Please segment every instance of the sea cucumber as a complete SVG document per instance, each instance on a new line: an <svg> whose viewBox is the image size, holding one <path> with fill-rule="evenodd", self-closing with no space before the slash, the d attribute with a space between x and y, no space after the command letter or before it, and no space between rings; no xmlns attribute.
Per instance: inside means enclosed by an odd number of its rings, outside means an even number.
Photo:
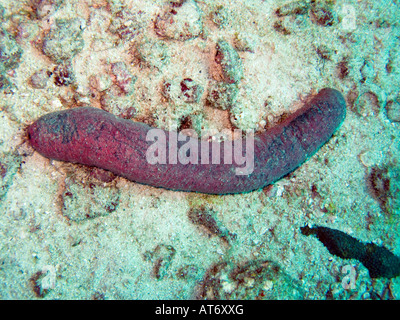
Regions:
<svg viewBox="0 0 400 320"><path fill-rule="evenodd" d="M132 181L174 190L199 192L213 194L225 194L246 192L256 190L274 182L294 170L315 153L333 134L344 120L346 112L345 101L341 93L334 89L326 88L307 101L302 108L295 112L280 124L260 134L254 136L254 140L244 140L242 150L247 150L244 157L246 165L252 162L254 168L246 173L241 162L235 158L230 164L224 161L228 141L221 142L205 141L192 137L176 142L176 132L155 129L143 123L122 119L100 109L88 107L80 107L44 115L27 128L29 142L39 153L48 158L103 168ZM155 142L145 138L155 132L166 136L166 163L157 163L157 159L149 159L148 152ZM202 157L199 163L191 162L194 158L193 150L187 146L198 146L198 154L207 155L208 165ZM179 157L188 161L170 161ZM221 150L217 156L212 151ZM246 148L253 144L254 149Z"/></svg>
<svg viewBox="0 0 400 320"><path fill-rule="evenodd" d="M371 243L365 243L341 231L321 226L310 227L306 226L301 228L301 233L307 236L315 235L324 245L330 253L344 259L356 259L362 263L368 270L371 278L379 278L381 277L388 278L398 277L400 274L400 258L384 247Z"/></svg>

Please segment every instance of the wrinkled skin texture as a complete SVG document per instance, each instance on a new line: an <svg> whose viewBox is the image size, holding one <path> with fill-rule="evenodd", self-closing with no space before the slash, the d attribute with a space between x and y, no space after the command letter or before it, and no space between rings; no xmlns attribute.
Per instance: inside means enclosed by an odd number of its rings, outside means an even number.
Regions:
<svg viewBox="0 0 400 320"><path fill-rule="evenodd" d="M205 164L202 160L197 164L183 163L150 164L145 154L154 141L146 141L146 136L153 128L145 124L122 119L99 109L87 107L70 109L45 115L28 127L28 134L31 145L41 154L48 158L103 168L132 181L174 190L191 191L213 194L242 193L258 189L272 183L294 170L315 153L332 135L344 120L346 112L346 106L342 94L336 90L327 88L322 90L312 98L299 110L275 127L254 137L254 153L246 152L246 163L254 162L254 169L250 174L238 175L235 170L246 165L240 165L234 160L232 164L224 164L224 142L208 142L190 138L186 141L180 141L177 145L169 144L169 136L174 137L174 132L162 131L166 137L167 155L176 155L187 141L199 145L199 153L206 148L211 151L218 143L221 151L221 164ZM242 150L246 150L244 141Z"/></svg>

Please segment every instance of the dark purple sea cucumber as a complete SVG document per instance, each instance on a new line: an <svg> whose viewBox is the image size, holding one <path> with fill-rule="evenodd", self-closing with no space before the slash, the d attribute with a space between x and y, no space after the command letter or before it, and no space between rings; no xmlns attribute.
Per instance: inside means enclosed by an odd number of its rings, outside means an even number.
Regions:
<svg viewBox="0 0 400 320"><path fill-rule="evenodd" d="M246 161L253 161L253 170L248 174L237 174L244 165L234 158L231 164L225 162L225 146L228 142L209 142L187 137L187 141L179 141L175 144L170 142L176 140L176 132L156 129L166 137L167 163L153 163L146 154L156 142L146 140L146 136L155 129L143 123L122 119L102 110L89 107L76 108L44 115L28 127L28 136L31 144L39 153L48 158L103 168L132 181L174 190L191 191L213 194L222 194L246 192L258 189L272 183L294 170L310 157L326 142L343 122L346 112L345 101L341 93L334 89L326 88L313 97L300 109L274 128L254 137L254 152L246 152L245 157ZM199 154L206 153L210 164L205 164L203 158L197 163L172 163L167 159L173 159L189 145L198 145ZM212 161L211 150L217 150L219 146L221 152L217 160L221 160L219 164ZM248 142L243 141L243 150L247 150ZM185 159L193 159L194 154L189 154Z"/></svg>
<svg viewBox="0 0 400 320"><path fill-rule="evenodd" d="M383 277L388 279L400 276L400 258L383 246L379 246L373 243L365 243L341 231L322 226L318 226L310 227L306 226L301 228L301 233L307 236L315 235L324 245L330 253L344 259L358 259L368 270L371 278L378 278Z"/></svg>

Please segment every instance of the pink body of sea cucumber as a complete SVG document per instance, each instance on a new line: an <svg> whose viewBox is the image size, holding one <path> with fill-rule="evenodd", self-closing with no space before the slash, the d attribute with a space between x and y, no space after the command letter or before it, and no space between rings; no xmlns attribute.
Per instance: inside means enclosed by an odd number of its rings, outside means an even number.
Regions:
<svg viewBox="0 0 400 320"><path fill-rule="evenodd" d="M132 181L174 190L191 191L213 194L239 193L258 189L272 183L294 170L315 153L332 135L344 120L346 112L346 106L342 94L336 90L325 88L313 97L300 109L274 128L258 135L251 140L253 148L249 148L249 140L243 140L242 150L246 150L244 155L245 163L241 163L235 158L229 163L225 146L228 142L209 142L187 137L186 141L176 141L176 133L153 128L145 124L119 118L99 109L87 107L75 108L45 115L29 126L28 135L31 144L39 153L48 158L103 168ZM165 139L166 157L162 157L161 150L150 152L159 141L148 137L161 139L164 134ZM240 170L246 165L253 163L251 170ZM191 161L200 154L204 155L199 161ZM193 146L198 146L198 155L193 153ZM216 160L214 150L220 150Z"/></svg>

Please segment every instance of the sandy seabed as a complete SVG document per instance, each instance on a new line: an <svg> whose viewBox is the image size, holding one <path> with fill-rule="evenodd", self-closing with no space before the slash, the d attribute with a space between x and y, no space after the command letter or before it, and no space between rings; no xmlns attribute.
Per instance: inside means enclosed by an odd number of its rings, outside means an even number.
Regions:
<svg viewBox="0 0 400 320"><path fill-rule="evenodd" d="M306 225L319 225L343 231L365 243L372 242L400 256L400 94L400 5L398 1L256 1L177 1L61 0L0 1L0 7L0 295L1 299L368 299L400 299L400 277L370 279L369 271L357 260L341 258L331 254L317 238L304 236L299 229ZM342 92L347 101L347 117L339 130L313 157L291 174L262 190L236 195L210 195L171 191L138 184L98 169L46 159L33 150L26 138L25 128L42 114L91 104L122 117L164 129L225 130L267 130L299 108L304 100L324 87L334 88Z"/></svg>

